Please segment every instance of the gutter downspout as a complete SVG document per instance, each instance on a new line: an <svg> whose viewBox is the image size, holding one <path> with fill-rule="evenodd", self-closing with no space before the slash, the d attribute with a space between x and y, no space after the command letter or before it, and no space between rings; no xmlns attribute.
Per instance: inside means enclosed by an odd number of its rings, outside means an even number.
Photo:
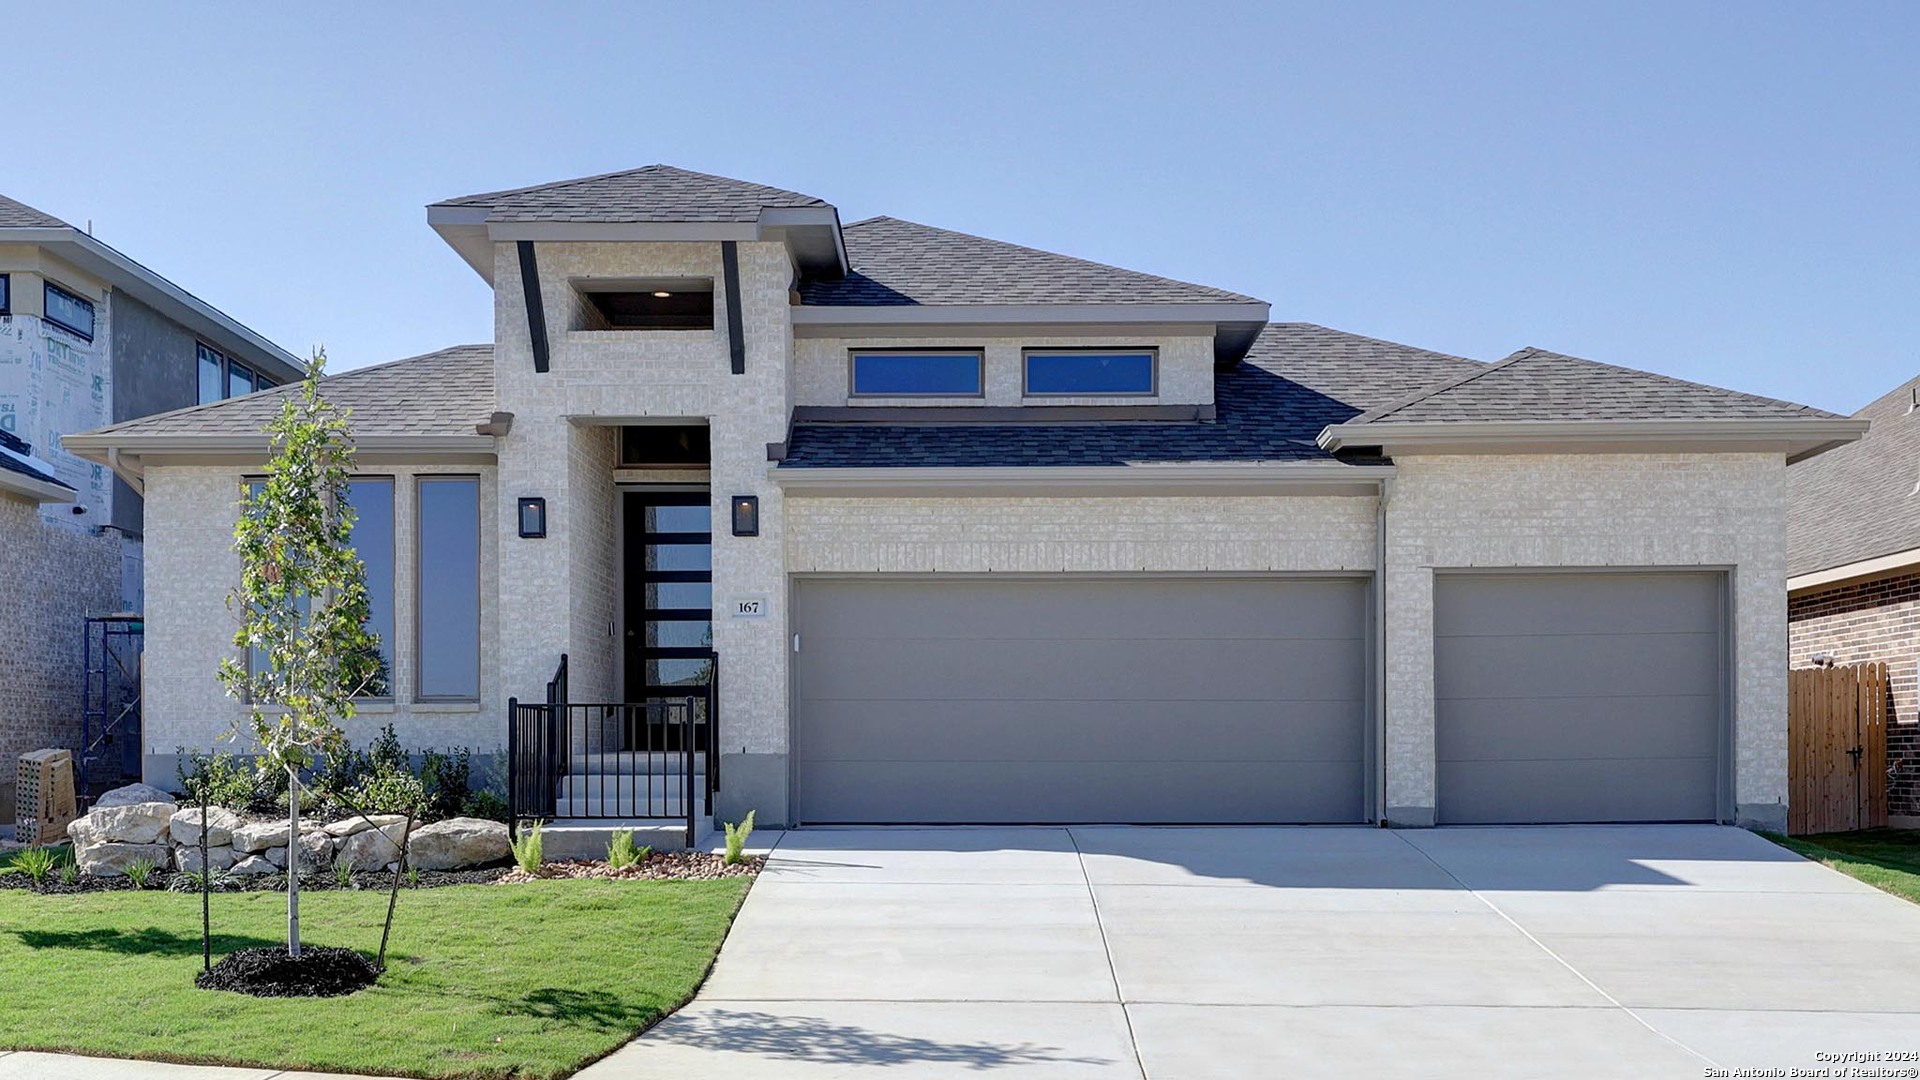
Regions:
<svg viewBox="0 0 1920 1080"><path fill-rule="evenodd" d="M1374 788L1374 816L1379 827L1387 827L1387 793L1386 774L1387 764L1386 717L1387 695L1386 617L1387 611L1387 510L1392 494L1393 478L1381 478L1376 507L1376 556L1374 598L1374 743L1375 765L1372 780Z"/></svg>

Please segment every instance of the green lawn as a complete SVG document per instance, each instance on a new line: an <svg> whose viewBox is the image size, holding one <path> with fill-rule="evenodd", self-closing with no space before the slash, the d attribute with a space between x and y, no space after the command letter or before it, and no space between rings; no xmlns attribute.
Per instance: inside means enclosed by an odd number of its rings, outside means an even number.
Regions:
<svg viewBox="0 0 1920 1080"><path fill-rule="evenodd" d="M368 991L333 999L262 999L193 987L201 962L198 895L152 892L43 896L23 890L0 890L0 1048L62 1050L112 1056L437 1077L561 1077L611 1050L689 998L704 977L748 886L747 878L704 881L555 881L506 886L458 886L402 892L385 975ZM301 904L304 942L377 951L385 892L304 893ZM229 950L284 941L285 907L282 893L214 894L215 959Z"/></svg>
<svg viewBox="0 0 1920 1080"><path fill-rule="evenodd" d="M1873 829L1855 832L1793 837L1765 834L1776 843L1890 893L1920 904L1920 830Z"/></svg>

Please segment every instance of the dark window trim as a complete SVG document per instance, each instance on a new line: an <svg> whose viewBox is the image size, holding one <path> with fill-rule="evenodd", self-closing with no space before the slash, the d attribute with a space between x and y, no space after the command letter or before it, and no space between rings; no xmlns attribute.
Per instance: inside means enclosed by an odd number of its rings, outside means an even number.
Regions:
<svg viewBox="0 0 1920 1080"><path fill-rule="evenodd" d="M398 511L400 495L400 478L392 474L351 474L348 482L385 482L389 484L390 513L393 523L389 554L390 564L393 570L389 587L393 595L387 601L395 616L393 638L384 642L389 654L388 693L380 696L367 695L355 696L354 701L383 704L396 702L399 664L397 604L400 572L398 547L401 533ZM354 551L359 552L360 546L356 543Z"/></svg>
<svg viewBox="0 0 1920 1080"><path fill-rule="evenodd" d="M891 348L860 347L847 349L847 389L849 398L878 399L982 399L986 396L985 375L985 349L972 347ZM863 355L896 356L973 356L976 360L977 383L978 389L972 392L940 393L927 392L907 393L862 392L857 389L856 374L857 358Z"/></svg>
<svg viewBox="0 0 1920 1080"><path fill-rule="evenodd" d="M90 343L95 339L92 331L78 328L68 324L55 317L51 312L51 305L45 302L47 297L57 294L77 304L84 306L97 324L97 308L94 302L46 279L43 283L43 303L42 316L45 321Z"/></svg>
<svg viewBox="0 0 1920 1080"><path fill-rule="evenodd" d="M459 473L421 473L414 476L412 563L414 580L413 599L414 641L416 655L413 673L412 702L417 703L479 703L484 696L484 668L482 657L486 642L484 619L485 606L482 585L485 579L484 488L480 475ZM422 692L425 652L423 638L426 628L421 609L423 599L421 545L424 532L424 516L421 505L425 487L436 482L472 482L476 488L475 534L478 553L475 592L477 636L474 663L476 693L472 695L429 695Z"/></svg>
<svg viewBox="0 0 1920 1080"><path fill-rule="evenodd" d="M1158 346L1076 346L1023 348L1021 354L1021 381L1023 398L1132 398L1157 397L1160 392L1160 356ZM1085 392L1035 392L1029 388L1028 363L1033 356L1144 354L1150 359L1150 389L1144 392L1128 391Z"/></svg>
<svg viewBox="0 0 1920 1080"><path fill-rule="evenodd" d="M9 273L0 273L0 315L10 315L11 282Z"/></svg>
<svg viewBox="0 0 1920 1080"><path fill-rule="evenodd" d="M220 373L219 378L220 396L217 401L229 400L233 395L227 392L231 382L231 370L237 368L247 374L256 392L280 385L271 381L254 365L235 359L223 350L196 338L195 376L197 397L198 363L202 359L200 350L205 350L218 364Z"/></svg>

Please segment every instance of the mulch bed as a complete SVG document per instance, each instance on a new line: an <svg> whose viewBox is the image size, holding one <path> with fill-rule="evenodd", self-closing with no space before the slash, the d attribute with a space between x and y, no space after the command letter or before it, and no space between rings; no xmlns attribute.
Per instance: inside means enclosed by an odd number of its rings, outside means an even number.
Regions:
<svg viewBox="0 0 1920 1080"><path fill-rule="evenodd" d="M702 880L757 876L765 862L765 856L748 856L736 865L726 865L722 855L704 852L656 852L643 863L616 870L603 861L566 861L543 863L537 875L529 875L515 867L497 878L501 885L553 879L677 880Z"/></svg>
<svg viewBox="0 0 1920 1080"><path fill-rule="evenodd" d="M50 877L36 888L27 874L17 872L0 872L0 889L25 889L48 895L62 895L114 891L136 891L136 887L126 877L98 877L82 875L71 884L62 883L57 877ZM458 871L420 871L416 881L409 875L402 875L401 888L432 888L456 885L490 884L501 879L508 871L502 867ZM285 891L287 884L284 874L241 877L229 876L214 886L214 892ZM393 875L387 871L355 873L348 888L355 890L385 890L391 887ZM336 891L343 887L332 873L304 874L301 878L301 891ZM172 872L155 871L147 880L146 891L167 890L181 876Z"/></svg>
<svg viewBox="0 0 1920 1080"><path fill-rule="evenodd" d="M334 997L352 993L374 983L380 972L374 964L352 949L329 947L303 947L300 958L291 957L282 946L246 948L232 953L195 977L199 988L234 991L260 997Z"/></svg>

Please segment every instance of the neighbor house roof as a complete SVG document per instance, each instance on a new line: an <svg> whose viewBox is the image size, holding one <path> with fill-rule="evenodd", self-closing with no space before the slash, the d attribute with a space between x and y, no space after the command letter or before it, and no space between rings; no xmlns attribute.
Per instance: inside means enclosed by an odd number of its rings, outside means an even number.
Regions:
<svg viewBox="0 0 1920 1080"><path fill-rule="evenodd" d="M45 467L44 463L15 452L8 447L0 446L0 491L6 491L41 502L72 502L77 494L73 487L60 480Z"/></svg>
<svg viewBox="0 0 1920 1080"><path fill-rule="evenodd" d="M1476 361L1302 323L1266 325L1244 361L1216 374L1213 421L1133 421L1105 423L905 424L832 423L794 425L782 468L1101 466L1153 463L1296 462L1337 460L1314 442L1320 431L1418 386L1485 367Z"/></svg>
<svg viewBox="0 0 1920 1080"><path fill-rule="evenodd" d="M0 196L0 242L37 246L54 254L58 259L126 293L209 342L284 381L298 376L301 362L263 336L145 266L72 224L6 196Z"/></svg>
<svg viewBox="0 0 1920 1080"><path fill-rule="evenodd" d="M1915 377L1853 414L1872 423L1867 435L1858 441L1794 465L1788 471L1788 519L1789 575L1794 577L1920 549L1920 414L1915 413L1915 394L1920 391L1920 377Z"/></svg>
<svg viewBox="0 0 1920 1080"><path fill-rule="evenodd" d="M417 356L328 375L321 383L328 401L351 412L350 422L355 437L473 435L477 424L488 422L494 409L492 345L460 345ZM258 436L289 398L300 393L303 384L293 383L238 397L131 420L62 439L69 449L124 447L164 440L228 436Z"/></svg>
<svg viewBox="0 0 1920 1080"><path fill-rule="evenodd" d="M890 217L875 217L844 226L843 234L851 271L840 279L803 281L800 291L804 306L898 306L931 305L1261 303L1256 298L1221 289L1175 280Z"/></svg>
<svg viewBox="0 0 1920 1080"><path fill-rule="evenodd" d="M817 197L759 184L657 164L639 168L501 191L463 196L431 204L436 207L486 207L489 222L582 222L605 223L683 222L755 222L766 209L829 207Z"/></svg>
<svg viewBox="0 0 1920 1080"><path fill-rule="evenodd" d="M1464 373L1367 412L1349 423L1441 423L1508 421L1559 422L1670 419L1680 420L1818 418L1836 415L1807 406L1691 382L1649 372L1611 365L1535 348L1525 348L1494 364Z"/></svg>
<svg viewBox="0 0 1920 1080"><path fill-rule="evenodd" d="M73 228L69 223L0 194L0 228Z"/></svg>

